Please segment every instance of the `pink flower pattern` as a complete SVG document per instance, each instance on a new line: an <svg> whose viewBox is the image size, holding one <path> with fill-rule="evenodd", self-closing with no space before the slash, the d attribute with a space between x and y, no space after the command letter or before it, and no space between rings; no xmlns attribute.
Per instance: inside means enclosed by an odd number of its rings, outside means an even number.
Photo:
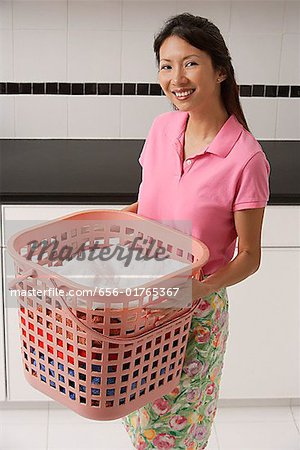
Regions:
<svg viewBox="0 0 300 450"><path fill-rule="evenodd" d="M182 416L175 416L171 418L169 422L171 428L178 431L184 429L187 423L187 421L186 417Z"/></svg>
<svg viewBox="0 0 300 450"><path fill-rule="evenodd" d="M159 398L153 403L152 408L155 413L159 415L163 415L170 411L170 406L168 402L163 398Z"/></svg>
<svg viewBox="0 0 300 450"><path fill-rule="evenodd" d="M224 288L217 292L223 301L223 307L213 306L216 293L202 299L200 304L193 316L186 351L184 365L179 385L169 395L165 395L123 418L123 422L135 448L142 450L158 449L163 450L173 449L180 450L186 450L190 448L204 449L207 445L211 433L213 421L216 413L220 382L228 333L228 301L227 292ZM138 421L143 412L148 414L149 420L145 421Z"/></svg>
<svg viewBox="0 0 300 450"><path fill-rule="evenodd" d="M153 443L157 449L161 449L163 450L167 449L171 449L175 447L175 441L176 443L175 437L169 434L165 433L160 433L162 434L159 434L154 438Z"/></svg>

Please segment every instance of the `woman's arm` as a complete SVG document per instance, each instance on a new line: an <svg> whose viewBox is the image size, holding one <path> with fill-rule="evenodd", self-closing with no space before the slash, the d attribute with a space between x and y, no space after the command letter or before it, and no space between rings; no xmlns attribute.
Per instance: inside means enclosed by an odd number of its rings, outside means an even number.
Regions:
<svg viewBox="0 0 300 450"><path fill-rule="evenodd" d="M238 254L234 259L201 282L193 279L193 298L206 296L221 289L221 288L234 285L245 279L257 271L260 265L261 255L261 235L264 212L264 208L256 208L254 209L242 210L234 212L235 227L238 235Z"/></svg>
<svg viewBox="0 0 300 450"><path fill-rule="evenodd" d="M127 206L128 207L123 208L122 211L126 211L130 212L137 213L138 206L138 202L136 202L132 204Z"/></svg>

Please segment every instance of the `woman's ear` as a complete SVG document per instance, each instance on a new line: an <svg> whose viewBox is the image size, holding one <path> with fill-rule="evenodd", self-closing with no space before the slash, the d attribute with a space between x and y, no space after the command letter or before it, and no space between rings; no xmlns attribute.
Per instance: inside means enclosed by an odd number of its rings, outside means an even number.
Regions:
<svg viewBox="0 0 300 450"><path fill-rule="evenodd" d="M224 81L227 77L226 71L222 68L218 68L220 69L217 71L218 76L217 77L217 81L220 82Z"/></svg>

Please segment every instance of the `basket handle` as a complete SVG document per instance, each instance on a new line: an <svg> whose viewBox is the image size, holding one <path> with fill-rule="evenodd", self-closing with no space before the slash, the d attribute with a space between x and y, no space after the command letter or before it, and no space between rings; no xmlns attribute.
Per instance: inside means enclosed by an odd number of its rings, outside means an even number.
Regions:
<svg viewBox="0 0 300 450"><path fill-rule="evenodd" d="M59 296L63 304L74 322L87 333L92 335L94 339L98 341L102 341L110 343L123 344L132 344L152 333L153 329L141 333L132 337L121 338L109 336L98 332L81 321L70 309L68 305L62 296ZM34 269L30 269L17 278L13 280L9 284L9 289L13 289L16 285L30 276L36 279L37 273ZM201 298L196 301L188 311L173 320L173 323L175 323L183 318L188 315L197 308L201 301ZM58 287L54 279L50 278L50 280L56 289L63 289L65 286ZM159 330L167 325L165 321L164 323L157 326L154 330Z"/></svg>
<svg viewBox="0 0 300 450"><path fill-rule="evenodd" d="M8 283L8 289L11 290L18 284L24 280L31 276L34 277L36 276L36 272L32 269L29 269L29 270L22 273L22 275L17 276L17 277Z"/></svg>
<svg viewBox="0 0 300 450"><path fill-rule="evenodd" d="M165 316L161 319L159 319L155 322L155 326L158 326L174 320L178 317L178 312L174 312L176 313L170 313L170 314ZM199 273L199 281L202 281L204 278L204 273L202 269L203 268L200 268ZM151 313L151 310L149 310L149 316L154 315L155 315L155 313ZM194 311L193 305L189 310L190 313L191 309L192 307ZM174 311L174 309L170 308L171 311ZM198 304L197 305L198 307Z"/></svg>
<svg viewBox="0 0 300 450"><path fill-rule="evenodd" d="M68 314L77 325L93 336L95 340L100 341L109 342L107 343L126 344L134 343L150 334L154 331L153 329L136 334L132 337L125 337L125 338L109 336L103 333L100 333L92 328L88 326L83 322L71 311L64 298L61 295L60 298L63 304L68 311ZM191 308L188 309L188 311L181 315L174 318L170 319L161 323L157 322L157 326L155 326L155 330L158 330L165 327L170 322L176 323L186 316L189 315L197 308L201 301L201 298L194 302ZM55 287L59 290L61 289L65 290L66 286L62 285L58 287L53 279L50 279Z"/></svg>

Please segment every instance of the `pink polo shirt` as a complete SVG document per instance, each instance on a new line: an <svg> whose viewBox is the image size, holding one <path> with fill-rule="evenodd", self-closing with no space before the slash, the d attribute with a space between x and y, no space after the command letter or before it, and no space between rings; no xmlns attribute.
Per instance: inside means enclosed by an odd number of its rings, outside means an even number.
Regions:
<svg viewBox="0 0 300 450"><path fill-rule="evenodd" d="M239 210L265 207L269 198L269 183L270 165L260 145L253 136L241 125L233 114L229 117L213 140L204 151L183 162L183 148L185 131L189 112L173 111L158 115L154 120L139 158L143 171L138 197L138 214L166 225L193 236L206 244L210 252L209 262L203 267L204 275L210 275L229 262L233 257L237 235L234 223L234 212Z"/></svg>

